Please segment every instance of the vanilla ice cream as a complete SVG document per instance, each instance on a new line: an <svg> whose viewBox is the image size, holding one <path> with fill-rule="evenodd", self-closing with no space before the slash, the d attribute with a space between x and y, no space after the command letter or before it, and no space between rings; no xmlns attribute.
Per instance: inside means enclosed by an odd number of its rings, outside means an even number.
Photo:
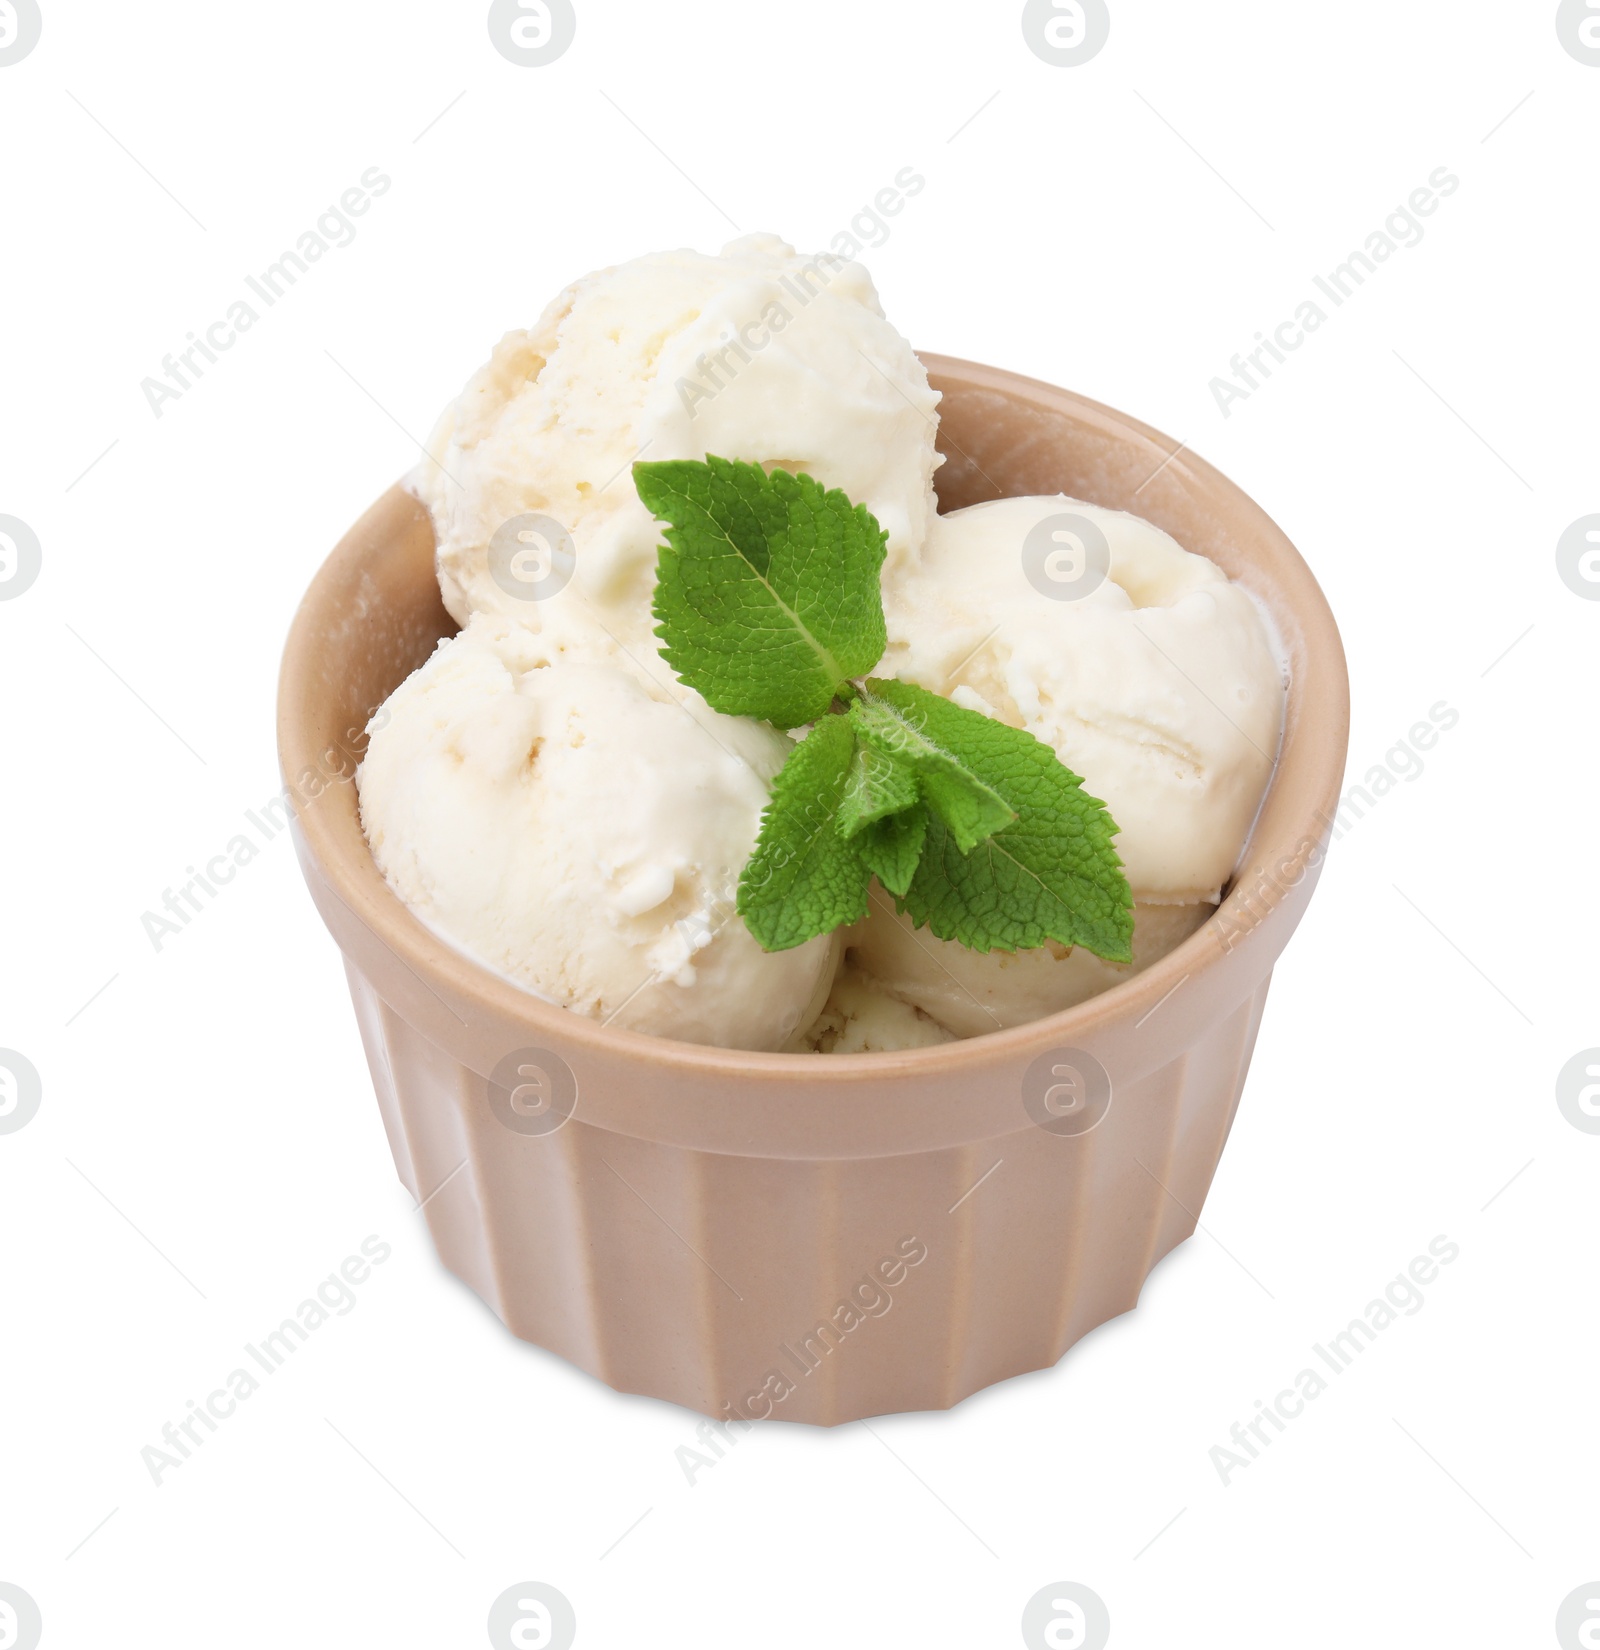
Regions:
<svg viewBox="0 0 1600 1650"><path fill-rule="evenodd" d="M410 485L432 514L444 604L465 629L397 690L375 723L359 782L363 821L378 865L407 904L444 936L533 992L601 1021L682 1039L750 1049L856 1053L911 1048L1025 1022L1083 1001L1165 956L1206 920L1235 866L1275 763L1286 687L1265 618L1247 592L1146 520L1060 496L1004 499L938 517L932 487L938 398L906 340L887 322L865 269L825 254L806 260L773 236L747 236L713 257L686 250L648 256L579 279L528 330L508 333L441 419ZM636 495L631 464L711 455L806 473L872 511L888 536L882 579L889 647L875 674L907 680L1039 737L1109 807L1136 908L1132 965L1109 964L1078 947L980 954L913 928L879 887L858 927L778 954L763 953L734 911L738 885L789 741L765 724L715 714L661 659L651 606L662 527Z"/></svg>
<svg viewBox="0 0 1600 1650"><path fill-rule="evenodd" d="M848 960L888 994L964 1037L1021 1024L1082 1002L1164 957L1204 922L1238 860L1274 765L1286 685L1264 618L1251 597L1207 559L1185 552L1169 535L1138 517L1058 496L1001 499L935 518L917 570L885 587L889 650L880 672L914 682L1040 738L1106 804L1120 831L1115 840L1136 902L1132 965L1111 964L1078 947L980 954L916 928L877 890L869 917L849 938Z"/></svg>
<svg viewBox="0 0 1600 1650"><path fill-rule="evenodd" d="M605 663L544 663L536 636L502 615L477 615L396 690L375 720L358 782L363 826L379 869L413 912L445 938L532 992L599 1021L681 1040L756 1050L778 1050L815 1018L832 984L840 942L828 935L776 955L763 952L733 910L739 877L755 842L771 779L792 746L767 725L655 699L635 674Z"/></svg>
<svg viewBox="0 0 1600 1650"><path fill-rule="evenodd" d="M1105 803L1120 829L1115 842L1136 900L1157 903L1215 902L1235 866L1273 768L1284 710L1285 682L1262 612L1249 594L1206 558L1185 552L1170 536L1142 518L1059 496L1003 499L935 518L916 573L885 582L889 649L879 672L915 683L1038 737ZM1103 577L1082 541L1100 539Z"/></svg>
<svg viewBox="0 0 1600 1650"><path fill-rule="evenodd" d="M631 463L719 456L805 472L869 508L887 532L886 580L913 567L932 515L936 395L909 344L885 319L866 269L827 254L804 259L776 237L756 234L734 242L717 257L684 250L652 255L586 276L559 294L531 330L508 333L441 419L410 484L434 517L440 585L448 610L463 625L473 612L504 612L538 634L542 658L623 659L678 698L689 693L658 656L650 605L661 530L634 490Z"/></svg>
<svg viewBox="0 0 1600 1650"><path fill-rule="evenodd" d="M1155 905L1136 902L1132 965L1108 963L1085 949L1055 944L1036 950L981 953L913 927L908 917L896 913L887 895L875 889L870 917L846 935L846 963L840 979L853 969L865 975L880 993L962 1038L1023 1024L1081 1003L1150 966L1195 932L1215 908L1209 904ZM885 1046L891 1023L882 1010L871 1023L879 1046ZM844 1051L818 1046L817 1052Z"/></svg>
<svg viewBox="0 0 1600 1650"><path fill-rule="evenodd" d="M895 995L884 983L848 963L841 967L819 1015L790 1043L789 1052L835 1054L884 1053L931 1046L955 1040L958 1034L902 995Z"/></svg>

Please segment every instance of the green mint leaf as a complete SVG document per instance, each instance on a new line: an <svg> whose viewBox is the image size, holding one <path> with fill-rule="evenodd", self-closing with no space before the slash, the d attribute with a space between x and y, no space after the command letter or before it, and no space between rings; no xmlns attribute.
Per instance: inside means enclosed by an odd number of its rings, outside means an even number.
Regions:
<svg viewBox="0 0 1600 1650"><path fill-rule="evenodd" d="M885 817L865 827L856 839L856 844L868 868L891 894L901 898L907 893L922 855L929 827L928 812L925 806L916 806L903 812Z"/></svg>
<svg viewBox="0 0 1600 1650"><path fill-rule="evenodd" d="M867 683L867 695L896 709L905 723L1004 801L1016 820L967 851L937 806L929 807L927 837L911 884L895 904L935 934L981 951L1033 949L1052 941L1085 948L1110 961L1130 962L1133 915L1131 892L1111 840L1117 828L1106 809L1041 741L909 684L875 679Z"/></svg>
<svg viewBox="0 0 1600 1650"><path fill-rule="evenodd" d="M866 914L870 872L857 846L838 830L838 818L849 776L855 744L854 730L845 716L824 716L795 748L774 781L755 849L741 876L736 907L756 941L768 952L782 951L859 919Z"/></svg>
<svg viewBox="0 0 1600 1650"><path fill-rule="evenodd" d="M807 476L709 456L706 460L634 464L633 474L640 499L667 527L659 555L653 610L665 657L679 677L721 713L759 718L788 729L822 718L845 683L873 668L887 646L879 580L886 535L869 511Z"/></svg>
<svg viewBox="0 0 1600 1650"><path fill-rule="evenodd" d="M909 762L887 753L871 742L860 738L856 743L839 817L839 829L847 838L857 836L865 827L913 807L921 799L917 771Z"/></svg>
<svg viewBox="0 0 1600 1650"><path fill-rule="evenodd" d="M913 768L921 783L921 794L964 852L1013 823L1018 813L1003 796L941 739L931 718L948 711L982 723L988 720L973 712L965 712L925 690L898 683L888 684L900 691L893 695L881 693L882 683L869 682L867 693L851 702L849 714L865 742L901 765ZM930 714L929 704L940 708Z"/></svg>

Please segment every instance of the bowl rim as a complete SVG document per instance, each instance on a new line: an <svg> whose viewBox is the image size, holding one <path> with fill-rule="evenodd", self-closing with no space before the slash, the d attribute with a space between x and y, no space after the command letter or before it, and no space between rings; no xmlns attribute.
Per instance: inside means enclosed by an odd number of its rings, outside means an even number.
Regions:
<svg viewBox="0 0 1600 1650"><path fill-rule="evenodd" d="M1194 934L1150 967L1077 1005L1016 1026L909 1051L824 1055L739 1050L686 1042L598 1022L535 996L458 948L416 917L382 877L358 830L352 851L334 829L327 809L306 803L292 784L287 786L300 841L335 897L414 976L443 1001L473 1000L490 1018L525 1028L529 1047L548 1039L611 1056L727 1079L826 1084L957 1074L1036 1054L1043 1049L1091 1045L1097 1035L1147 1018L1186 980L1224 966L1230 949L1216 943L1219 918L1241 919L1252 870L1267 864L1300 866L1291 886L1314 875L1326 846L1344 769L1349 721L1348 671L1335 618L1310 568L1281 529L1249 495L1192 450L1141 421L1082 395L1008 370L949 356L918 352L931 377L1088 422L1119 443L1137 439L1160 467L1164 488L1221 494L1272 548L1276 623L1292 614L1294 633L1283 638L1293 654L1283 730L1271 778L1227 895ZM396 482L352 526L315 574L291 622L280 669L278 712L279 761L285 777L315 765L306 706L320 677L318 642L328 628L328 614L353 573L370 561L378 519L416 501ZM1267 972L1289 934L1251 914L1237 951L1272 945L1260 973ZM1285 815L1281 799L1292 781L1305 801ZM1229 576L1251 587L1237 567Z"/></svg>

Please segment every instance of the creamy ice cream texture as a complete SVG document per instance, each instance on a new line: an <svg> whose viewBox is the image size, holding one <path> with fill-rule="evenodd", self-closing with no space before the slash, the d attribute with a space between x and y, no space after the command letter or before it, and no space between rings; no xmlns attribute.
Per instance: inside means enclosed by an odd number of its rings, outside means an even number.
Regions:
<svg viewBox="0 0 1600 1650"><path fill-rule="evenodd" d="M848 963L840 969L821 1012L790 1042L789 1052L834 1054L889 1053L954 1041L959 1034L897 994L888 985Z"/></svg>
<svg viewBox="0 0 1600 1650"><path fill-rule="evenodd" d="M363 825L378 866L414 913L444 936L539 996L610 1024L690 1041L747 1049L778 1049L814 1017L830 987L839 947L831 936L773 955L761 950L732 909L739 875L756 839L770 781L788 753L788 740L766 725L655 700L637 677L606 663L540 664L536 638L502 615L480 614L395 691L376 720L359 779Z"/></svg>
<svg viewBox="0 0 1600 1650"><path fill-rule="evenodd" d="M1058 496L1002 499L938 517L931 525L917 575L885 582L888 672L1036 735L1105 802L1121 830L1116 843L1136 898L1167 903L1215 901L1233 868L1276 758L1284 698L1283 678L1261 612L1249 594L1206 558L1187 553L1165 532L1136 516ZM1034 530L1057 519L1087 522L1105 541L1110 566L1094 587L1061 600L1049 592L1052 566L1024 553ZM1081 548L1066 525L1059 545L1067 587Z"/></svg>
<svg viewBox="0 0 1600 1650"><path fill-rule="evenodd" d="M1200 927L1235 865L1274 765L1284 702L1283 674L1261 612L1247 592L1146 520L1058 495L994 500L934 519L916 576L887 583L888 671L1040 738L1107 806L1120 829L1116 841L1135 900L1134 963L1111 964L1078 947L980 954L915 929L878 890L868 920L847 939L850 961L894 995L965 1037L1020 1024L1080 1003L1159 960Z"/></svg>
<svg viewBox="0 0 1600 1650"><path fill-rule="evenodd" d="M1163 957L1205 921L1237 861L1274 764L1285 685L1264 617L1245 590L1144 519L1059 496L1005 499L937 517L932 494L936 394L858 265L802 258L772 236L750 236L715 257L667 252L588 276L566 289L530 332L510 332L441 420L411 485L432 512L445 605L465 628L397 691L377 719L359 781L363 822L380 869L423 921L533 992L600 1021L681 1039L751 1049L864 1054L917 1047L1025 1022L1087 999ZM640 503L627 470L634 459L699 458L710 453L804 471L869 507L889 533L883 585L890 648L877 673L912 681L1041 738L1110 808L1136 906L1133 964L1111 965L1078 948L980 954L913 928L875 885L870 916L853 930L775 955L761 951L733 910L737 884L788 741L765 724L714 714L657 656L650 605L660 527ZM568 535L560 555L540 560L540 531L508 545L505 523L548 517Z"/></svg>
<svg viewBox="0 0 1600 1650"><path fill-rule="evenodd" d="M1199 928L1213 908L1210 904L1157 905L1136 901L1132 965L1109 963L1080 947L1051 946L1033 951L979 953L912 927L909 919L897 914L887 896L876 890L869 919L846 934L846 967L870 978L882 993L964 1038L1023 1024L1085 1001L1158 961ZM852 1005L829 1001L827 1009L850 1013Z"/></svg>
<svg viewBox="0 0 1600 1650"><path fill-rule="evenodd" d="M866 269L828 255L804 259L775 237L756 234L734 242L716 257L685 250L656 254L586 276L557 296L531 330L509 332L439 422L411 485L433 514L444 603L460 624L480 610L509 614L539 635L547 657L625 657L679 697L689 693L658 658L650 608L660 528L638 498L629 473L634 460L703 459L708 453L806 472L869 508L888 533L888 570L911 567L932 515L936 396L908 342L887 322ZM525 553L502 535L506 524L528 515L547 517L570 534L570 551L549 543L549 529L526 528Z"/></svg>

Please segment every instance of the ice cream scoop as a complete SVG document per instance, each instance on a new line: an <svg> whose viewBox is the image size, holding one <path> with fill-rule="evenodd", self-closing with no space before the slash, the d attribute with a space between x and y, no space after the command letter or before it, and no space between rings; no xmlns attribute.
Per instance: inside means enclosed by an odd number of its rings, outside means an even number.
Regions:
<svg viewBox="0 0 1600 1650"><path fill-rule="evenodd" d="M894 995L883 982L848 964L839 970L827 999L816 1019L791 1043L790 1052L841 1054L893 1052L931 1046L955 1040L958 1033L936 1020L907 994Z"/></svg>
<svg viewBox="0 0 1600 1650"><path fill-rule="evenodd" d="M635 460L701 459L710 454L805 472L870 509L888 534L886 578L913 565L933 512L935 394L909 344L885 319L866 269L827 253L804 259L774 236L736 240L716 257L684 249L652 255L583 277L555 298L532 329L508 333L440 420L410 485L433 514L443 600L459 623L484 610L513 616L538 635L542 658L621 658L678 697L689 693L657 657L650 605L660 528L635 493L629 469Z"/></svg>
<svg viewBox="0 0 1600 1650"><path fill-rule="evenodd" d="M840 943L830 935L775 955L761 950L733 909L739 876L754 844L770 781L791 747L787 738L762 724L656 699L634 673L603 663L542 663L537 637L505 616L478 615L395 691L375 720L358 779L362 821L376 864L412 912L450 941L537 995L605 1023L686 1041L749 1050L777 1050L816 1016L832 982Z"/></svg>
<svg viewBox="0 0 1600 1650"><path fill-rule="evenodd" d="M1182 904L1217 900L1239 856L1274 765L1285 701L1285 678L1260 607L1209 559L1188 553L1169 535L1140 517L1059 496L1009 497L935 518L916 574L884 581L889 650L880 671L918 684L1038 737L1107 805L1120 830L1115 842L1137 901Z"/></svg>
<svg viewBox="0 0 1600 1650"><path fill-rule="evenodd" d="M1273 767L1282 721L1286 684L1265 620L1247 592L1143 518L1056 495L1012 498L969 507L934 520L916 574L886 583L887 670L1039 737L1106 803L1120 830L1115 842L1136 901L1132 965L1111 964L1078 947L980 953L915 929L878 889L869 916L848 938L847 961L884 993L964 1037L1021 1024L1081 1003L1160 959L1201 926L1238 860Z"/></svg>
<svg viewBox="0 0 1600 1650"><path fill-rule="evenodd" d="M1136 903L1132 965L1107 963L1081 947L1052 946L1033 950L982 953L939 938L895 912L886 894L876 889L869 918L846 935L846 964L841 981L853 970L865 976L878 994L959 1037L969 1037L1027 1023L1078 1004L1136 974L1170 952L1203 924L1214 908L1205 902L1170 906ZM879 1028L875 1046L920 1046L920 1041L893 1045L888 1040L903 1023L881 1008L872 1024Z"/></svg>

